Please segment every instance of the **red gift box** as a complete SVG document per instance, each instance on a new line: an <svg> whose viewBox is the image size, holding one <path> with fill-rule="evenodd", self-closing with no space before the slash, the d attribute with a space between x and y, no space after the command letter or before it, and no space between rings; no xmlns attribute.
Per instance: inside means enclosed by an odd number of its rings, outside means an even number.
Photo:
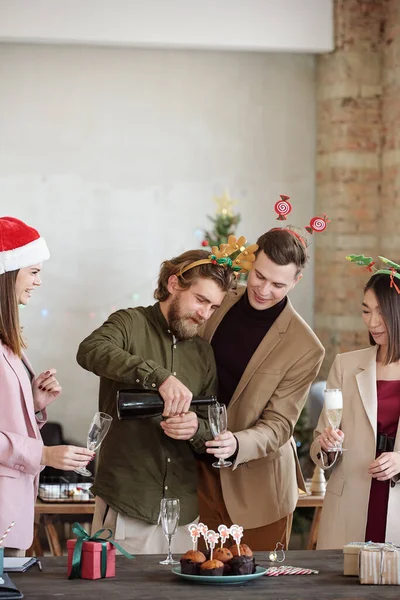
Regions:
<svg viewBox="0 0 400 600"><path fill-rule="evenodd" d="M81 579L90 579L92 580L101 578L101 561L102 543L89 541L84 541L82 546L81 563ZM108 542L106 542L107 554L107 564L105 577L115 577L115 560L116 550L114 546ZM70 575L72 568L72 558L77 539L71 539L67 541L68 557L68 576Z"/></svg>

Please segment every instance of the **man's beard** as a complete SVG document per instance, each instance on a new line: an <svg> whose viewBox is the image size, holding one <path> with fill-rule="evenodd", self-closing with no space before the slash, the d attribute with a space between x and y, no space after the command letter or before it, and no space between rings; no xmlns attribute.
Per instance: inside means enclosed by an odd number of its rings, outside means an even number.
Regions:
<svg viewBox="0 0 400 600"><path fill-rule="evenodd" d="M181 315L180 306L180 302L179 295L172 300L169 308L167 317L170 331L178 340L187 340L191 339L197 335L199 327L204 323L204 319L199 319L195 312L190 312Z"/></svg>

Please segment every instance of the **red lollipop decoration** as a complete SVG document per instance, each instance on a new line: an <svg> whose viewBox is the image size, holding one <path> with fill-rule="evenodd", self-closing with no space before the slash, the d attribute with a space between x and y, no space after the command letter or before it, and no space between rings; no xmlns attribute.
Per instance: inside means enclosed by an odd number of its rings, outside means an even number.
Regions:
<svg viewBox="0 0 400 600"><path fill-rule="evenodd" d="M276 203L274 207L275 212L279 215L276 220L286 220L286 215L287 215L291 212L292 208L291 204L288 201L290 197L285 195L280 195L281 200Z"/></svg>
<svg viewBox="0 0 400 600"><path fill-rule="evenodd" d="M330 221L325 213L322 218L317 216L312 218L310 221L309 225L304 228L312 235L314 231L316 232L320 232L325 230L327 226L327 225Z"/></svg>

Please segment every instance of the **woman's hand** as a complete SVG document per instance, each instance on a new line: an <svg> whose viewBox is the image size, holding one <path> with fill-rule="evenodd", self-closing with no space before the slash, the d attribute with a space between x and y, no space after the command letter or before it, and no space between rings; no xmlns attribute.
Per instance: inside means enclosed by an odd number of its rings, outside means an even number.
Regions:
<svg viewBox="0 0 400 600"><path fill-rule="evenodd" d="M44 446L42 452L41 464L62 470L71 471L79 467L85 467L89 461L93 459L96 453L85 448L77 447L70 445L60 445L58 446Z"/></svg>
<svg viewBox="0 0 400 600"><path fill-rule="evenodd" d="M233 433L229 431L220 434L212 441L207 441L205 445L207 448L206 452L213 455L217 458L226 459L230 457L236 452L237 446L237 440Z"/></svg>
<svg viewBox="0 0 400 600"><path fill-rule="evenodd" d="M323 450L327 453L335 451L335 448L339 448L343 443L345 435L342 431L338 429L334 429L331 427L326 427L323 431L319 437L319 442Z"/></svg>
<svg viewBox="0 0 400 600"><path fill-rule="evenodd" d="M400 473L400 452L384 452L376 459L371 464L368 470L368 472L371 476L379 481L386 481L392 478L396 475Z"/></svg>
<svg viewBox="0 0 400 600"><path fill-rule="evenodd" d="M32 380L32 386L35 412L43 410L61 394L62 388L55 377L56 369L51 369L42 373Z"/></svg>

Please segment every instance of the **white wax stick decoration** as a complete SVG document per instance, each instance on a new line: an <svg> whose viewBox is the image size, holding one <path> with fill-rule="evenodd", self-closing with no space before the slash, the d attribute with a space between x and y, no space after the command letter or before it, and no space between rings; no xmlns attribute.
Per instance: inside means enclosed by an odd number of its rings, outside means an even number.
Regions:
<svg viewBox="0 0 400 600"><path fill-rule="evenodd" d="M11 523L4 533L0 539L0 546L2 546L5 539L12 528L14 526L15 522L13 520Z"/></svg>
<svg viewBox="0 0 400 600"><path fill-rule="evenodd" d="M208 528L206 525L200 522L198 525L198 526L201 536L202 534L205 542L206 548L208 550L207 534Z"/></svg>
<svg viewBox="0 0 400 600"><path fill-rule="evenodd" d="M215 546L218 542L219 536L220 535L213 530L208 530L206 535L211 551L210 556L210 560L214 559L213 558L213 551L215 547Z"/></svg>
<svg viewBox="0 0 400 600"><path fill-rule="evenodd" d="M235 541L238 549L238 554L240 557L240 542L243 536L243 527L233 524L230 528L230 533Z"/></svg>
<svg viewBox="0 0 400 600"><path fill-rule="evenodd" d="M199 526L195 523L193 523L187 526L193 543L193 550L197 550L197 541L200 536Z"/></svg>

